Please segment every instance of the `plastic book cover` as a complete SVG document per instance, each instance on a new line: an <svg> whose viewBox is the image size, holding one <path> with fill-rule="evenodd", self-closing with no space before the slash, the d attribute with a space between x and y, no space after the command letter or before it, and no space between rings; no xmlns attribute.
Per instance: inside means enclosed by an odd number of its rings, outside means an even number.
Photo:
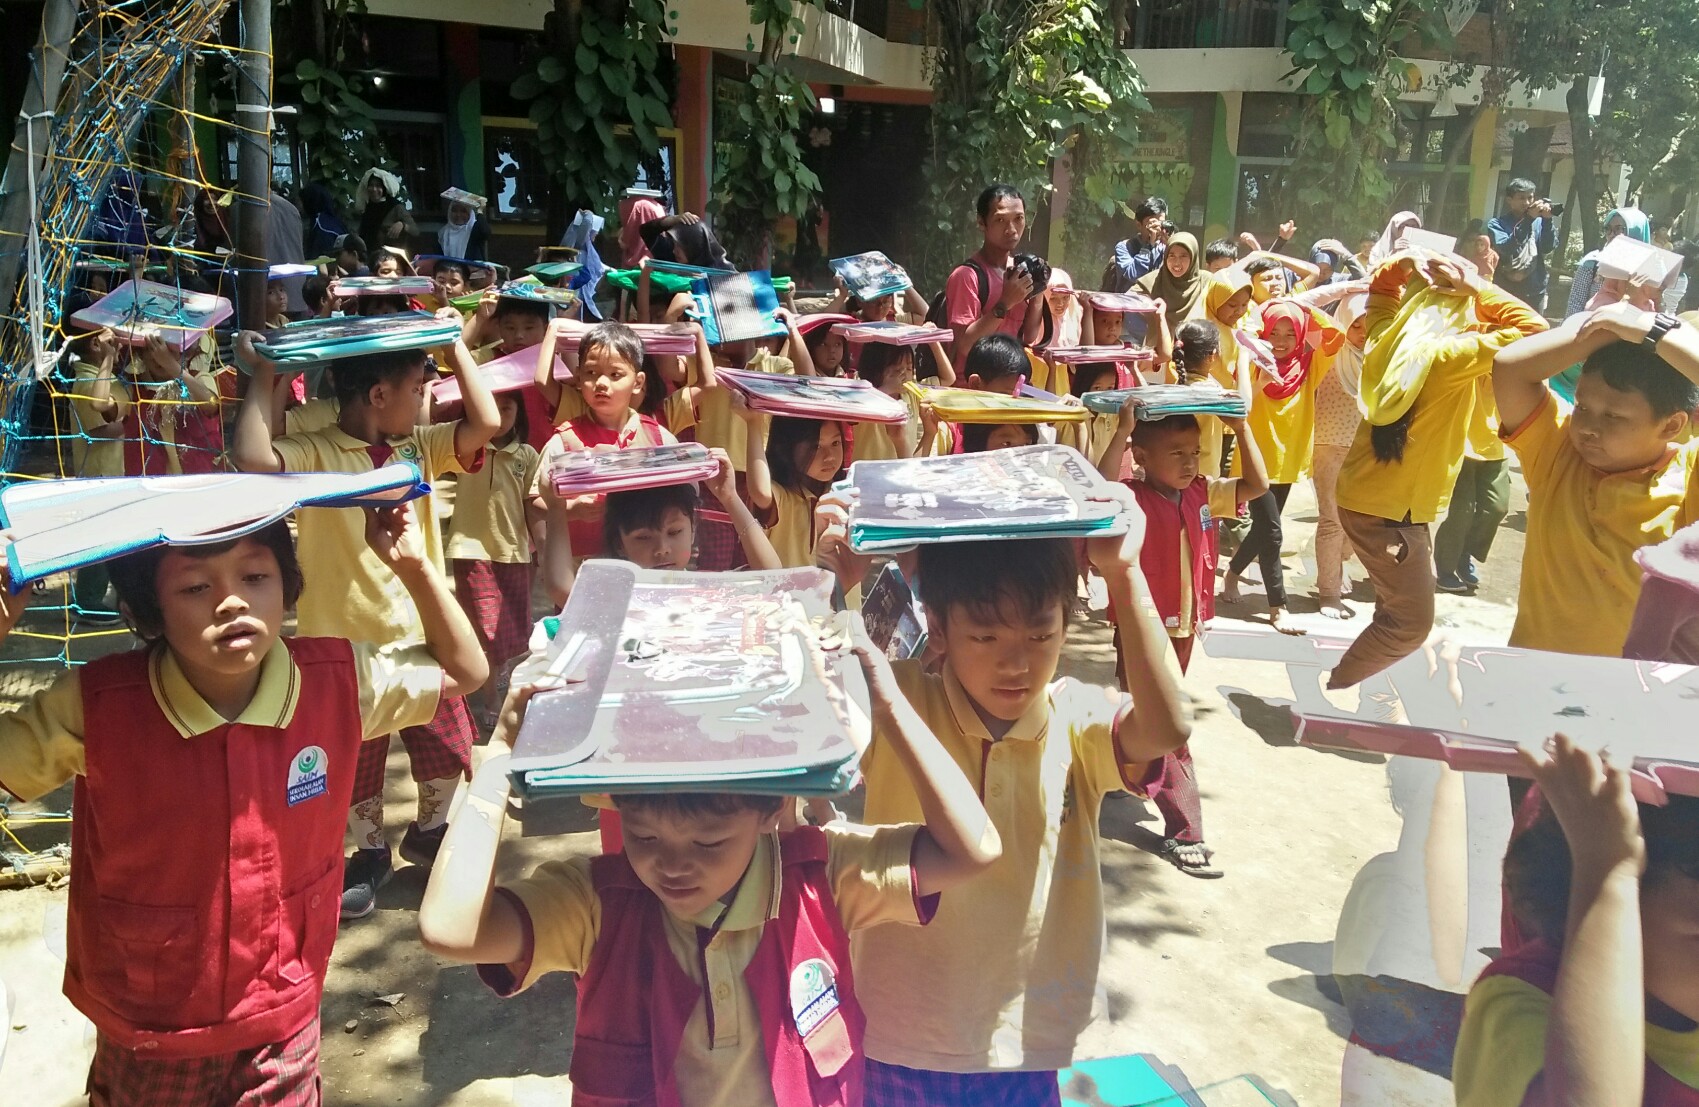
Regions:
<svg viewBox="0 0 1699 1107"><path fill-rule="evenodd" d="M1122 292L1088 291L1083 294L1087 302L1094 308L1101 311L1140 314L1156 313L1165 310L1159 301L1137 292Z"/></svg>
<svg viewBox="0 0 1699 1107"><path fill-rule="evenodd" d="M201 336L231 316L234 310L230 300L216 295L194 292L148 280L129 280L121 284L93 304L72 314L71 321L78 326L92 329L109 328L120 341L133 345L140 345L157 335L170 348L181 351L198 342Z"/></svg>
<svg viewBox="0 0 1699 1107"><path fill-rule="evenodd" d="M1684 260L1681 255L1631 238L1626 235L1618 235L1602 248L1597 259L1597 270L1599 278L1641 282L1658 287L1667 286L1680 271Z"/></svg>
<svg viewBox="0 0 1699 1107"><path fill-rule="evenodd" d="M687 293L691 291L694 276L658 271L651 268L651 287L667 294ZM628 292L636 292L641 270L636 269L610 270L603 275L605 280L616 287Z"/></svg>
<svg viewBox="0 0 1699 1107"><path fill-rule="evenodd" d="M697 443L689 442L657 446L635 447L619 450L570 450L557 455L551 463L548 476L558 494L565 496L602 494L701 481L715 475L719 468L707 447Z"/></svg>
<svg viewBox="0 0 1699 1107"><path fill-rule="evenodd" d="M1060 346L1048 348L1041 352L1047 360L1060 364L1076 364L1106 362L1143 362L1156 360L1156 352L1148 347L1125 345L1088 345L1084 346Z"/></svg>
<svg viewBox="0 0 1699 1107"><path fill-rule="evenodd" d="M934 324L916 325L897 322L875 322L871 323L842 323L834 325L833 332L852 344L874 341L895 345L945 344L954 340L954 332L947 328L939 328Z"/></svg>
<svg viewBox="0 0 1699 1107"><path fill-rule="evenodd" d="M1247 410L1242 396L1237 391L1227 391L1212 382L1204 384L1171 385L1165 384L1146 384L1131 388L1088 392L1081 399L1090 411L1101 414L1116 414L1129 396L1135 400L1135 417L1142 421L1152 421L1180 414L1205 414L1228 418L1244 418Z"/></svg>
<svg viewBox="0 0 1699 1107"><path fill-rule="evenodd" d="M402 276L398 277L357 276L338 278L329 285L330 295L340 298L383 295L408 297L431 295L435 293L435 283L429 276Z"/></svg>
<svg viewBox="0 0 1699 1107"><path fill-rule="evenodd" d="M525 272L546 281L554 281L569 277L583 269L583 263L572 261L550 261L539 263L526 267Z"/></svg>
<svg viewBox="0 0 1699 1107"><path fill-rule="evenodd" d="M158 544L204 544L225 541L254 531L289 514L299 506L387 506L407 501L429 491L415 465L395 464L364 473L219 474L77 479L23 482L0 491L0 525L14 534L6 552L13 592L35 580Z"/></svg>
<svg viewBox="0 0 1699 1107"><path fill-rule="evenodd" d="M571 290L544 285L531 278L507 282L499 287L500 297L542 303L558 308L568 308L578 303L577 294Z"/></svg>
<svg viewBox="0 0 1699 1107"><path fill-rule="evenodd" d="M646 356L690 356L696 353L695 329L683 324L626 324L639 336ZM597 324L581 320L564 318L551 321L551 326L557 338L557 346L572 364L576 362L579 343Z"/></svg>
<svg viewBox="0 0 1699 1107"><path fill-rule="evenodd" d="M535 348L525 348L514 353L490 360L477 367L478 374L494 394L518 390L533 385L539 356ZM462 393L459 379L453 375L432 380L428 386L434 398L440 403L452 403L461 401ZM557 353L553 362L554 380L571 380L571 371Z"/></svg>
<svg viewBox="0 0 1699 1107"><path fill-rule="evenodd" d="M487 204L487 197L456 187L450 187L443 190L440 196L451 203L461 203L480 212L484 210Z"/></svg>
<svg viewBox="0 0 1699 1107"><path fill-rule="evenodd" d="M819 568L736 573L699 573L640 570L626 562L590 560L581 569L549 650L550 668L566 678L568 689L535 696L515 744L511 770L529 794L616 793L665 786L744 791L757 782L779 782L787 791L806 779L840 779L845 767L857 761L871 729L859 662L847 648L831 607L832 578ZM593 712L571 686L581 672L593 684L603 664L608 668Z"/></svg>
<svg viewBox="0 0 1699 1107"><path fill-rule="evenodd" d="M692 291L696 313L712 345L780 336L786 333L786 326L777 319L778 297L769 273L763 271L745 273L711 274L692 283Z"/></svg>
<svg viewBox="0 0 1699 1107"><path fill-rule="evenodd" d="M958 541L1007 536L1048 536L1108 534L1126 526L1122 496L1078 451L1066 446L1039 445L971 454L852 463L847 480L858 496L849 514L850 540L856 551L894 549L924 541Z"/></svg>
<svg viewBox="0 0 1699 1107"><path fill-rule="evenodd" d="M832 378L723 369L716 371L717 379L725 386L745 396L751 409L778 415L850 422L873 422L899 425L907 422L909 415L906 403L882 393L869 382L858 378Z"/></svg>
<svg viewBox="0 0 1699 1107"><path fill-rule="evenodd" d="M834 274L840 278L850 293L863 302L902 292L913 286L907 272L880 251L871 251L866 253L830 260L829 264Z"/></svg>
<svg viewBox="0 0 1699 1107"><path fill-rule="evenodd" d="M892 660L906 660L920 656L924 651L928 638L927 624L924 613L910 586L895 562L887 562L877 572L873 583L865 590L861 612L870 640Z"/></svg>
<svg viewBox="0 0 1699 1107"><path fill-rule="evenodd" d="M921 403L929 404L942 420L958 423L1020 424L1060 422L1083 422L1091 416L1083 406L1026 397L959 388L927 388L915 382L906 382L905 389Z"/></svg>
<svg viewBox="0 0 1699 1107"><path fill-rule="evenodd" d="M450 345L461 335L459 322L440 320L429 312L414 310L378 316L348 316L304 320L268 330L255 348L263 355L278 362L315 362L369 353Z"/></svg>
<svg viewBox="0 0 1699 1107"><path fill-rule="evenodd" d="M737 270L698 266L680 262L665 261L652 257L647 260L647 266L651 273L652 279L657 273L683 277L694 280L717 276L727 276L736 275Z"/></svg>

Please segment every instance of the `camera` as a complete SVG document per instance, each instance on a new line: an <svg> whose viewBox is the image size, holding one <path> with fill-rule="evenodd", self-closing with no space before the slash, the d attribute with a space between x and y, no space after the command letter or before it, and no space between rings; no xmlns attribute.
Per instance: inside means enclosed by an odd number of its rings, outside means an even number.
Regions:
<svg viewBox="0 0 1699 1107"><path fill-rule="evenodd" d="M1161 231L1164 236L1171 236L1178 231L1177 224L1170 220L1164 220L1161 226Z"/></svg>
<svg viewBox="0 0 1699 1107"><path fill-rule="evenodd" d="M1550 197L1540 199L1539 203L1545 204L1549 208L1551 217L1562 216L1566 206L1564 203L1555 202Z"/></svg>
<svg viewBox="0 0 1699 1107"><path fill-rule="evenodd" d="M1048 286L1052 267L1042 258L1029 254L1018 254L1011 257L1010 270L1011 276L1024 272L1030 277L1035 294L1041 292Z"/></svg>

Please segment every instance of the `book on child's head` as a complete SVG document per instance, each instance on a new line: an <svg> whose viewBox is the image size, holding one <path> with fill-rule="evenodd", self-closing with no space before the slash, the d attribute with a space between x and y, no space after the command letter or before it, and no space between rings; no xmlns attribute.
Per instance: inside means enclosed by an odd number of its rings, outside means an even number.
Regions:
<svg viewBox="0 0 1699 1107"><path fill-rule="evenodd" d="M948 422L961 423L1018 424L1086 421L1090 414L1083 406L1060 401L958 388L927 387L911 381L904 384L905 390L921 403L932 407L939 417Z"/></svg>
<svg viewBox="0 0 1699 1107"><path fill-rule="evenodd" d="M440 196L451 203L460 203L472 208L475 212L482 212L488 203L486 197L457 187L450 187L443 190Z"/></svg>
<svg viewBox="0 0 1699 1107"><path fill-rule="evenodd" d="M1680 272L1684 261L1682 255L1636 240L1624 234L1613 239L1599 251L1596 264L1599 278L1638 282L1655 287L1667 287Z"/></svg>
<svg viewBox="0 0 1699 1107"><path fill-rule="evenodd" d="M381 295L406 297L428 295L435 293L435 282L428 276L381 277L377 276L340 277L329 285L329 294L339 298L352 298Z"/></svg>
<svg viewBox="0 0 1699 1107"><path fill-rule="evenodd" d="M752 410L783 416L830 421L882 423L896 425L905 424L909 417L908 405L876 389L870 382L857 378L833 378L725 369L718 369L715 376L723 386L743 395Z"/></svg>
<svg viewBox="0 0 1699 1107"><path fill-rule="evenodd" d="M1082 364L1104 362L1146 362L1156 360L1156 352L1148 347L1121 344L1115 345L1057 346L1044 349L1041 354L1049 361L1060 364Z"/></svg>
<svg viewBox="0 0 1699 1107"><path fill-rule="evenodd" d="M683 483L695 483L715 475L720 467L705 445L689 442L621 449L603 448L565 451L554 456L546 476L559 496L571 497L637 490Z"/></svg>
<svg viewBox="0 0 1699 1107"><path fill-rule="evenodd" d="M637 334L645 356L692 356L696 351L696 331L686 323L652 324L624 324ZM575 364L580 343L599 324L571 318L560 318L550 322L557 339L557 347L568 360L568 364Z"/></svg>
<svg viewBox="0 0 1699 1107"><path fill-rule="evenodd" d="M584 268L583 263L575 261L545 261L526 267L525 272L547 282L557 281L575 274Z"/></svg>
<svg viewBox="0 0 1699 1107"><path fill-rule="evenodd" d="M834 325L833 332L852 344L877 341L884 344L906 346L947 343L954 340L954 332L947 328L941 328L931 323L916 325L892 321L839 323Z"/></svg>
<svg viewBox="0 0 1699 1107"><path fill-rule="evenodd" d="M1196 384L1145 384L1130 388L1099 391L1085 393L1082 400L1087 409L1100 414L1117 414L1128 398L1134 399L1135 417L1140 421L1153 421L1180 414L1211 415L1226 418L1244 418L1248 408L1239 392L1225 390L1212 381Z"/></svg>
<svg viewBox="0 0 1699 1107"><path fill-rule="evenodd" d="M72 314L71 322L77 326L92 329L108 328L121 343L142 345L156 335L170 348L180 352L197 343L203 335L233 314L233 306L228 299L208 293L195 292L149 280L129 280L121 284L93 304Z"/></svg>
<svg viewBox="0 0 1699 1107"><path fill-rule="evenodd" d="M1457 238L1418 227L1409 227L1404 230L1400 237L1404 248L1437 255L1451 255L1456 253Z"/></svg>
<svg viewBox="0 0 1699 1107"><path fill-rule="evenodd" d="M21 482L0 490L0 527L12 533L5 554L14 593L33 581L160 544L201 545L227 541L256 531L303 506L340 507L393 506L429 492L416 465L399 463L360 473L221 474L75 479Z"/></svg>
<svg viewBox="0 0 1699 1107"><path fill-rule="evenodd" d="M578 302L577 293L571 290L544 285L534 277L526 277L503 283L498 290L498 295L503 298L546 304L552 308L569 308Z"/></svg>
<svg viewBox="0 0 1699 1107"><path fill-rule="evenodd" d="M1087 302L1096 310L1113 313L1117 312L1125 314L1151 314L1165 310L1164 305L1159 301L1138 292L1123 292L1089 291L1082 294Z"/></svg>
<svg viewBox="0 0 1699 1107"><path fill-rule="evenodd" d="M476 372L493 394L519 390L534 384L539 352L533 347L490 360L476 367ZM463 398L459 377L447 376L432 380L428 386L435 400L443 404L458 402ZM552 362L552 377L556 380L566 381L572 378L571 370L557 353Z"/></svg>
<svg viewBox="0 0 1699 1107"><path fill-rule="evenodd" d="M692 281L692 296L695 302L695 313L712 345L748 340L757 340L781 336L787 333L787 328L777 317L779 302L770 274L764 270L744 273L712 274Z"/></svg>
<svg viewBox="0 0 1699 1107"><path fill-rule="evenodd" d="M367 354L452 345L461 335L459 321L439 319L430 312L414 310L375 316L349 316L303 320L267 330L261 341L255 344L257 352L274 361L296 363L319 362Z"/></svg>
<svg viewBox="0 0 1699 1107"><path fill-rule="evenodd" d="M893 262L883 252L871 251L866 253L830 260L829 265L836 276L840 278L851 295L864 302L903 292L913 285L905 269Z"/></svg>
<svg viewBox="0 0 1699 1107"><path fill-rule="evenodd" d="M582 566L540 666L566 681L564 689L537 693L531 700L509 764L517 789L529 799L590 794L695 791L790 795L834 795L847 789L871 729L862 670L831 607L832 577L822 570L809 568L737 573L701 573L641 570L623 561L589 560Z"/></svg>

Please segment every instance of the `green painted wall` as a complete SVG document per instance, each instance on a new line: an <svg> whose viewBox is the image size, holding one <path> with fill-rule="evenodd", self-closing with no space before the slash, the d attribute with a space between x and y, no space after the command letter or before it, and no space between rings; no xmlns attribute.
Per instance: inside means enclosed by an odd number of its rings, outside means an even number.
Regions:
<svg viewBox="0 0 1699 1107"><path fill-rule="evenodd" d="M1206 241L1229 234L1234 222L1238 179L1238 161L1232 150L1227 130L1228 113L1224 95L1217 93L1214 108L1214 121L1206 205Z"/></svg>

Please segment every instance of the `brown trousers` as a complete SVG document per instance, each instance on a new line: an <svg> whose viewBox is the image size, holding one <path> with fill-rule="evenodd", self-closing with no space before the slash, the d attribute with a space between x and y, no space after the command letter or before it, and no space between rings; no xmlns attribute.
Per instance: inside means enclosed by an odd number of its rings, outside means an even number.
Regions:
<svg viewBox="0 0 1699 1107"><path fill-rule="evenodd" d="M1329 688L1351 687L1389 667L1422 646L1433 626L1435 613L1435 571L1429 525L1388 520L1339 507L1338 514L1348 540L1366 568L1376 593L1375 611L1370 625L1361 633L1330 674Z"/></svg>

